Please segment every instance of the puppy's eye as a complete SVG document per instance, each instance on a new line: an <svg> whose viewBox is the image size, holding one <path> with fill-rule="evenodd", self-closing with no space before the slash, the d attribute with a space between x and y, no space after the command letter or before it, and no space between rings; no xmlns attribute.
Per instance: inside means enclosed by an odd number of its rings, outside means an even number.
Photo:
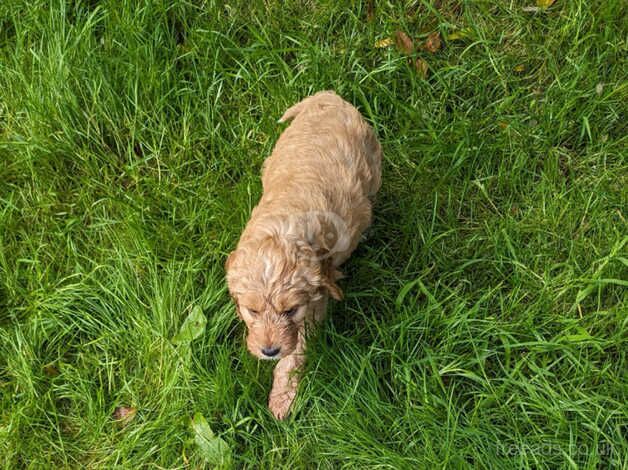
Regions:
<svg viewBox="0 0 628 470"><path fill-rule="evenodd" d="M293 307L292 309L286 310L282 312L282 315L289 317L290 317L294 316L297 312L298 311L298 307Z"/></svg>
<svg viewBox="0 0 628 470"><path fill-rule="evenodd" d="M254 315L258 315L260 313L256 310L254 310L249 308L248 310L250 314Z"/></svg>

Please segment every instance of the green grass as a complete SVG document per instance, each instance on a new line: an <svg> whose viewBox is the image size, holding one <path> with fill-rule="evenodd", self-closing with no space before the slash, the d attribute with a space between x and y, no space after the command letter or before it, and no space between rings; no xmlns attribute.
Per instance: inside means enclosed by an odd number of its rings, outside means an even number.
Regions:
<svg viewBox="0 0 628 470"><path fill-rule="evenodd" d="M231 450L236 468L628 468L628 400L628 229L626 7L622 1L557 0L548 10L524 11L527 2L378 2L371 16L367 3L330 1L274 3L173 2L12 0L0 3L0 460L5 468L114 467L204 467L189 421L199 411ZM334 89L357 106L377 130L384 149L384 177L372 229L344 269L346 300L330 306L330 317L313 341L295 412L286 422L276 422L265 408L272 367L249 356L225 288L222 267L260 193L259 168L283 128L275 122L288 106L321 89ZM389 36L399 29L420 40L436 29L445 37L463 29L467 35L435 53L417 52L431 67L424 80L395 48L375 49L375 41ZM206 332L190 345L171 342L195 305L208 317ZM136 418L124 425L111 419L117 406L137 407Z"/></svg>

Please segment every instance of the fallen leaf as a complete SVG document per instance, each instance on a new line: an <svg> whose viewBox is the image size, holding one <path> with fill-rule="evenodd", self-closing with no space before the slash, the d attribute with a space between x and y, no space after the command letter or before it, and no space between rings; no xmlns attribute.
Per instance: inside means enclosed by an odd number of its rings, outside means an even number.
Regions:
<svg viewBox="0 0 628 470"><path fill-rule="evenodd" d="M452 41L461 40L471 36L472 32L473 31L469 28L463 28L465 29L458 30L446 36L447 41Z"/></svg>
<svg viewBox="0 0 628 470"><path fill-rule="evenodd" d="M423 48L431 53L436 53L441 48L442 44L439 32L433 32L428 35Z"/></svg>
<svg viewBox="0 0 628 470"><path fill-rule="evenodd" d="M405 33L401 31L395 31L394 36L395 44L398 50L403 53L408 54L412 54L414 51L414 45L412 39Z"/></svg>
<svg viewBox="0 0 628 470"><path fill-rule="evenodd" d="M508 127L508 123L503 121L499 121L498 124L498 126L502 129L506 129Z"/></svg>
<svg viewBox="0 0 628 470"><path fill-rule="evenodd" d="M183 323L178 334L170 340L175 344L186 343L195 340L203 334L206 326L207 320L200 307L196 305Z"/></svg>
<svg viewBox="0 0 628 470"><path fill-rule="evenodd" d="M144 153L142 145L139 143L135 143L133 149L135 155L141 158L144 156Z"/></svg>
<svg viewBox="0 0 628 470"><path fill-rule="evenodd" d="M47 377L55 377L59 375L59 371L57 367L56 366L52 364L48 364L43 367L43 371Z"/></svg>
<svg viewBox="0 0 628 470"><path fill-rule="evenodd" d="M596 93L597 95L601 95L603 93L604 85L603 83L598 83L595 88Z"/></svg>
<svg viewBox="0 0 628 470"><path fill-rule="evenodd" d="M120 181L120 183L124 189L128 189L133 183L133 181L131 178L127 177L123 177Z"/></svg>
<svg viewBox="0 0 628 470"><path fill-rule="evenodd" d="M120 422L125 425L131 422L134 418L137 412L137 408L132 407L121 406L116 408L113 414L113 419Z"/></svg>
<svg viewBox="0 0 628 470"><path fill-rule="evenodd" d="M566 342L572 343L585 341L593 339L594 338L587 334L577 334L573 335L565 335L558 339L560 339Z"/></svg>
<svg viewBox="0 0 628 470"><path fill-rule="evenodd" d="M385 38L377 40L374 44L375 48L386 48L391 46L395 43L394 42L392 38Z"/></svg>
<svg viewBox="0 0 628 470"><path fill-rule="evenodd" d="M375 9L374 0L368 0L367 3L367 20L368 22L372 22L374 20L375 16Z"/></svg>
<svg viewBox="0 0 628 470"><path fill-rule="evenodd" d="M423 78L427 78L428 72L429 67L427 62L423 59L422 58L419 58L415 59L414 64L415 69L419 75Z"/></svg>
<svg viewBox="0 0 628 470"><path fill-rule="evenodd" d="M537 6L543 8L547 8L554 4L555 0L537 0L536 2Z"/></svg>
<svg viewBox="0 0 628 470"><path fill-rule="evenodd" d="M203 457L210 465L226 467L231 463L231 451L227 443L221 438L215 435L204 416L197 412L194 416L191 423L194 433L195 441Z"/></svg>
<svg viewBox="0 0 628 470"><path fill-rule="evenodd" d="M566 342L578 342L590 340L595 340L595 338L585 329L581 327L576 327L577 333L573 334L565 335L560 336L558 339Z"/></svg>
<svg viewBox="0 0 628 470"><path fill-rule="evenodd" d="M516 65L513 69L515 72L520 73L524 72L526 68L524 64L518 64L520 65Z"/></svg>

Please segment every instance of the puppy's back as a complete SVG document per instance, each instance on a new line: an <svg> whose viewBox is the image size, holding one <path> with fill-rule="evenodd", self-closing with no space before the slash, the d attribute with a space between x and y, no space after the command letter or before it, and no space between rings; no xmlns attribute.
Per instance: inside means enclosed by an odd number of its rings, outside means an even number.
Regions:
<svg viewBox="0 0 628 470"><path fill-rule="evenodd" d="M292 166L286 160L286 156L304 172L310 171L309 164L322 165L328 164L327 169L338 177L345 176L353 180L358 179L365 194L370 197L375 195L381 184L381 148L373 130L356 108L332 91L322 91L304 99L286 110L278 122L293 121L280 137L271 156L266 162L264 176L272 178L273 166ZM321 174L320 166L311 174Z"/></svg>
<svg viewBox="0 0 628 470"><path fill-rule="evenodd" d="M340 106L342 107L346 105L352 106L341 98L333 91L322 91L304 99L298 103L287 109L278 122L282 123L294 118L299 114L305 111L309 113L319 113L327 107L334 106Z"/></svg>

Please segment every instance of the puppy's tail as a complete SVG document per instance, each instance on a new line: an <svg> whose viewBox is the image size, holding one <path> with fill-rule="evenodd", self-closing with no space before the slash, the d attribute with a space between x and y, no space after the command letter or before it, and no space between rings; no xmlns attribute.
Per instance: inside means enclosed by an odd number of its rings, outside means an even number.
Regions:
<svg viewBox="0 0 628 470"><path fill-rule="evenodd" d="M312 106L317 106L321 108L332 105L338 105L344 102L334 91L322 91L304 99L298 103L287 109L278 122L283 123L294 118L306 109Z"/></svg>

